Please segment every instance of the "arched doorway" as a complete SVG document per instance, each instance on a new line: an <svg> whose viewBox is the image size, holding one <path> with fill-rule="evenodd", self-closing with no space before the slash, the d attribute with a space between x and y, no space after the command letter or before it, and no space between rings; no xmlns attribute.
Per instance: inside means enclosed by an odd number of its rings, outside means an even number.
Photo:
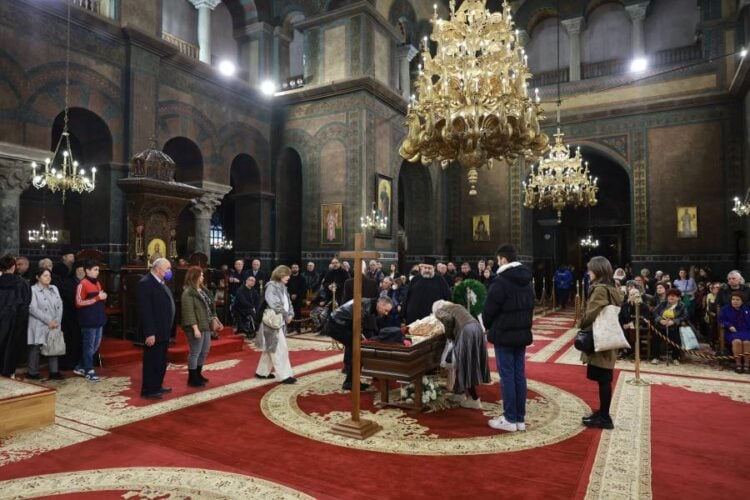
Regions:
<svg viewBox="0 0 750 500"><path fill-rule="evenodd" d="M194 141L184 137L175 137L168 140L163 147L164 153L170 156L175 163L175 180L182 183L199 184L203 178L203 158L200 149ZM189 206L182 210L178 218L177 237L177 253L181 256L188 256L195 251L195 218Z"/></svg>
<svg viewBox="0 0 750 500"><path fill-rule="evenodd" d="M557 267L563 264L573 265L579 276L591 256L602 255L606 257L615 265L622 265L630 260L632 244L631 229L631 183L627 172L620 164L605 153L584 144L581 148L584 161L588 161L591 175L597 178L599 188L597 205L590 208L566 208L562 213L562 223L557 224L555 211L548 209L534 212L534 236L535 274L539 280L544 276L549 280ZM580 242L590 231L594 239L599 239L599 247L592 249L585 249L580 246Z"/></svg>
<svg viewBox="0 0 750 500"><path fill-rule="evenodd" d="M398 219L399 229L403 228L404 237L406 242L405 258L407 266L412 260L410 257L434 253L433 240L432 212L434 209L432 201L432 181L428 168L420 164L412 164L404 161L399 172L398 183Z"/></svg>
<svg viewBox="0 0 750 500"><path fill-rule="evenodd" d="M294 149L286 148L281 152L278 162L276 191L277 195L276 204L276 211L278 251L283 260L294 261L299 261L302 249L302 164L300 156Z"/></svg>
<svg viewBox="0 0 750 500"><path fill-rule="evenodd" d="M260 204L260 174L258 166L254 158L247 154L238 154L233 160L230 169L230 184L232 189L225 197L219 209L222 215L221 219L227 239L233 240L233 252L237 255L248 255L259 248L260 244L261 229L259 224Z"/></svg>
<svg viewBox="0 0 750 500"><path fill-rule="evenodd" d="M19 240L22 254L35 256L50 255L57 253L55 246L42 250L28 243L28 229L38 229L42 216L46 217L50 227L60 231L60 239L56 247L69 246L76 250L86 245L93 246L105 246L111 241L120 239L113 232L109 218L90 216L99 213L109 213L111 191L109 187L111 183L109 164L112 160L113 149L111 132L105 121L95 113L87 109L74 107L68 110L68 127L72 156L87 172L93 165L97 167L97 187L93 192L81 194L66 192L64 206L61 192L53 193L46 189L29 188L22 193L20 201L20 211ZM62 134L64 122L64 112L60 112L53 121L50 139L50 151L54 151ZM61 162L62 146L57 158L52 159L55 164Z"/></svg>

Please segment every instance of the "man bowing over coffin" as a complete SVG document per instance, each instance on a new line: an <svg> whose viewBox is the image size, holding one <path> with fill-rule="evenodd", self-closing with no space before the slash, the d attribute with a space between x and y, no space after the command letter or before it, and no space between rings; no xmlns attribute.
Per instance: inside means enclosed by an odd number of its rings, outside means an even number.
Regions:
<svg viewBox="0 0 750 500"><path fill-rule="evenodd" d="M439 300L449 300L452 296L447 282L442 276L436 275L435 270L436 259L432 257L425 257L422 264L420 264L420 276L412 280L408 288L406 295L405 302L402 308L407 326L413 322L428 316L432 313L432 307L433 303Z"/></svg>

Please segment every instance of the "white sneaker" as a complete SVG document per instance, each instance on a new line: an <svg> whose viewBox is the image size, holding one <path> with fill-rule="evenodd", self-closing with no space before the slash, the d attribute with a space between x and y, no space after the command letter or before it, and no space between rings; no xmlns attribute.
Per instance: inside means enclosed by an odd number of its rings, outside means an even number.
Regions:
<svg viewBox="0 0 750 500"><path fill-rule="evenodd" d="M657 365L659 364L659 360L658 358L654 358L649 362L653 365Z"/></svg>
<svg viewBox="0 0 750 500"><path fill-rule="evenodd" d="M509 432L514 432L518 429L517 424L508 422L503 415L495 418L488 421L488 425L492 428L498 430L503 430Z"/></svg>
<svg viewBox="0 0 750 500"><path fill-rule="evenodd" d="M517 428L518 431L525 431L526 429L525 423L521 422L515 424Z"/></svg>
<svg viewBox="0 0 750 500"><path fill-rule="evenodd" d="M466 398L460 402L460 406L464 408L473 409L482 409L482 406L481 401L479 398L475 400L469 397Z"/></svg>

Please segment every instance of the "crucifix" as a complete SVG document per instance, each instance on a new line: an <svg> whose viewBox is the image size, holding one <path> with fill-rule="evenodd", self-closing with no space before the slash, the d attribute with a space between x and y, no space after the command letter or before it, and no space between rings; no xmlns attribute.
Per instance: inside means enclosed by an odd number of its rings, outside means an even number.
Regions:
<svg viewBox="0 0 750 500"><path fill-rule="evenodd" d="M351 392L352 402L351 417L333 426L331 430L334 434L360 439L365 439L382 429L380 425L370 420L360 419L360 380L361 358L362 312L362 259L378 258L380 253L373 251L364 251L363 246L363 233L355 233L355 249L351 252L343 252L339 254L340 258L354 258L353 307L352 347L352 388Z"/></svg>

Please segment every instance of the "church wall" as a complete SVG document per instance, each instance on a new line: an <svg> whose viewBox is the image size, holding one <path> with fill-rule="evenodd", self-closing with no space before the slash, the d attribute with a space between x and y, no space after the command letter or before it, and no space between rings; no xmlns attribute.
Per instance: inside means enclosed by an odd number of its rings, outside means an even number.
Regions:
<svg viewBox="0 0 750 500"><path fill-rule="evenodd" d="M631 20L623 6L618 3L607 3L595 9L588 17L586 27L581 34L581 63L590 63L617 59L628 58L630 54L631 42Z"/></svg>
<svg viewBox="0 0 750 500"><path fill-rule="evenodd" d="M702 123L649 129L648 136L649 166L648 182L649 186L649 205L650 247L653 253L674 254L723 253L730 247L725 222L727 209L724 180L717 163L721 164L723 147L722 126L719 122ZM698 211L698 238L678 238L677 233L678 222L676 210L680 206L696 206Z"/></svg>
<svg viewBox="0 0 750 500"><path fill-rule="evenodd" d="M194 45L198 45L197 31L198 15L197 9L187 0L162 0L162 30L183 40Z"/></svg>
<svg viewBox="0 0 750 500"><path fill-rule="evenodd" d="M687 46L695 43L696 30L700 17L700 9L694 0L659 0L651 3L644 22L645 42L646 51L651 53L670 48Z"/></svg>
<svg viewBox="0 0 750 500"><path fill-rule="evenodd" d="M150 0L127 0L118 2L120 9L120 17L121 25L135 27L151 36L160 36L162 23L161 18L162 14L161 9L161 2Z"/></svg>
<svg viewBox="0 0 750 500"><path fill-rule="evenodd" d="M551 71L555 70L557 66L557 33L558 17L552 17L544 20L535 27L529 41L524 48L527 52L529 57L529 67L532 73ZM560 68L566 68L569 64L569 37L564 27L560 26L559 35L560 33Z"/></svg>

